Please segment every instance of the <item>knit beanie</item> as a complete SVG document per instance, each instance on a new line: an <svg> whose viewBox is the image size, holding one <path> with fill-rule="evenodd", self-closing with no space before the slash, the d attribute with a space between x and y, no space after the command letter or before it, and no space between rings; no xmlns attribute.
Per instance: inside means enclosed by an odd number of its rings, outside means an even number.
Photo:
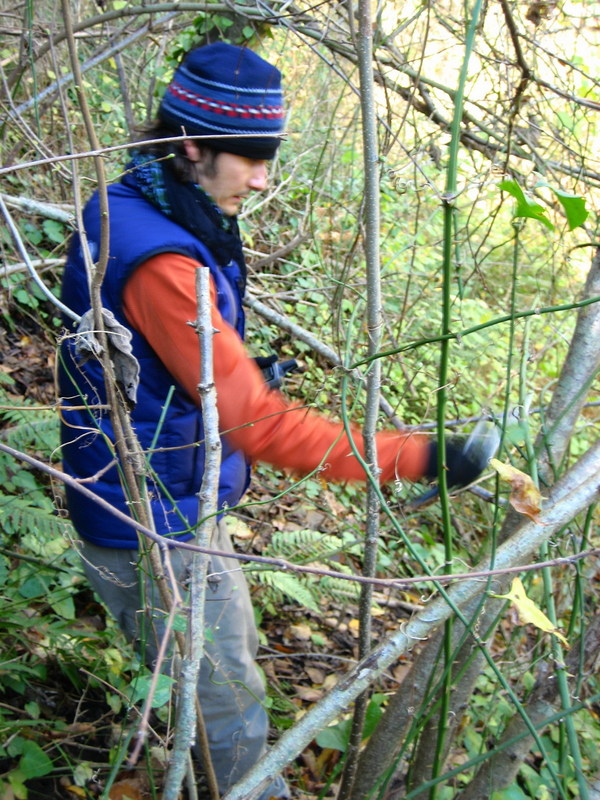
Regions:
<svg viewBox="0 0 600 800"><path fill-rule="evenodd" d="M280 142L279 134L283 133L285 116L281 86L281 72L249 49L220 42L190 50L176 70L173 79L164 94L158 113L159 118L177 133L184 131L190 135L211 136L198 142L218 150L256 159L273 159Z"/></svg>

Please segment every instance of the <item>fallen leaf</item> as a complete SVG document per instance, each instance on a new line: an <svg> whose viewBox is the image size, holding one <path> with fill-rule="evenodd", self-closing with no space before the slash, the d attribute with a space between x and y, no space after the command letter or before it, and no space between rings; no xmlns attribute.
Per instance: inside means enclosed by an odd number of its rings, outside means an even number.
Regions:
<svg viewBox="0 0 600 800"><path fill-rule="evenodd" d="M315 703L322 699L323 695L324 694L322 690L311 687L304 686L298 685L294 685L294 688L298 697L300 697L303 701L308 702Z"/></svg>
<svg viewBox="0 0 600 800"><path fill-rule="evenodd" d="M304 624L299 624L297 625L290 625L289 630L290 635L294 638L303 641L310 641L312 634L312 630L308 625Z"/></svg>
<svg viewBox="0 0 600 800"><path fill-rule="evenodd" d="M324 492L324 496L332 512L341 519L347 516L348 510L346 506L342 503L337 498L329 488L325 488Z"/></svg>
<svg viewBox="0 0 600 800"><path fill-rule="evenodd" d="M360 627L360 623L358 619L352 618L348 624L348 629L354 638L358 638L359 634Z"/></svg>
<svg viewBox="0 0 600 800"><path fill-rule="evenodd" d="M542 496L530 476L513 467L509 464L505 464L492 457L489 461L490 466L497 471L501 479L507 481L512 486L509 501L517 512L525 515L534 521L538 522L538 516L541 510L541 504Z"/></svg>
<svg viewBox="0 0 600 800"><path fill-rule="evenodd" d="M512 582L511 588L509 592L503 595L492 595L493 597L510 600L516 608L520 620L522 624L532 624L541 630L552 634L561 640L568 649L569 643L562 633L555 627L551 621L526 594L525 589L520 578L515 577Z"/></svg>
<svg viewBox="0 0 600 800"><path fill-rule="evenodd" d="M293 648L282 644L280 643L274 643L273 645L273 649L277 650L278 652L287 653L291 653L295 652Z"/></svg>
<svg viewBox="0 0 600 800"><path fill-rule="evenodd" d="M325 679L325 673L323 669L308 666L303 669L314 684L322 684Z"/></svg>
<svg viewBox="0 0 600 800"><path fill-rule="evenodd" d="M338 679L338 675L332 672L328 674L323 682L323 689L330 689L337 685Z"/></svg>
<svg viewBox="0 0 600 800"><path fill-rule="evenodd" d="M64 787L64 789L71 794L77 797L86 798L88 795L86 790L73 784L70 784Z"/></svg>
<svg viewBox="0 0 600 800"><path fill-rule="evenodd" d="M255 534L243 520L232 515L229 515L227 522L228 530L233 537L240 540L249 540L253 538Z"/></svg>
<svg viewBox="0 0 600 800"><path fill-rule="evenodd" d="M115 782L112 786L109 792L109 800L143 800L144 796L143 791L139 783L134 779L127 779Z"/></svg>
<svg viewBox="0 0 600 800"><path fill-rule="evenodd" d="M404 680L410 669L411 665L407 663L402 663L393 668L392 673L395 680L400 683Z"/></svg>

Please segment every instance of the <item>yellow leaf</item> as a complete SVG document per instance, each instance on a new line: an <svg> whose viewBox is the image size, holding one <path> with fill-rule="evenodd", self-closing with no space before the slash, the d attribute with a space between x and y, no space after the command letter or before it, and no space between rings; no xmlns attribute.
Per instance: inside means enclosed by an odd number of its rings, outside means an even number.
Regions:
<svg viewBox="0 0 600 800"><path fill-rule="evenodd" d="M338 679L339 676L334 673L329 673L325 678L323 682L323 688L328 690L332 688L337 685Z"/></svg>
<svg viewBox="0 0 600 800"><path fill-rule="evenodd" d="M501 479L507 481L511 486L511 492L509 501L516 511L525 515L534 521L538 521L538 516L541 510L541 504L542 496L530 476L513 467L509 464L505 464L494 458L489 460L490 466L497 471Z"/></svg>
<svg viewBox="0 0 600 800"><path fill-rule="evenodd" d="M75 785L67 785L65 788L67 792L78 797L85 798L88 796L86 790L82 788Z"/></svg>
<svg viewBox="0 0 600 800"><path fill-rule="evenodd" d="M228 530L233 537L240 540L250 540L256 535L242 519L238 518L233 515L228 515Z"/></svg>
<svg viewBox="0 0 600 800"><path fill-rule="evenodd" d="M517 610L519 618L522 624L532 624L541 630L557 636L568 649L569 647L568 641L564 636L553 624L550 620L536 605L526 594L525 589L520 578L515 577L512 582L511 588L509 592L503 595L492 595L493 597L510 600Z"/></svg>

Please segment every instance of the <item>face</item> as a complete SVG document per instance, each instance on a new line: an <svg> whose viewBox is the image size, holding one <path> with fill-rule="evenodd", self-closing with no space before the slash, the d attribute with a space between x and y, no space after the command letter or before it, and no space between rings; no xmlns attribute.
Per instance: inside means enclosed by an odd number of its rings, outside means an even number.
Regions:
<svg viewBox="0 0 600 800"><path fill-rule="evenodd" d="M188 158L196 164L196 174L198 182L211 197L215 203L226 215L233 216L237 214L243 201L251 191L263 191L268 185L267 164L266 160L256 160L237 155L224 152L217 153L214 161L208 163L206 154L201 151L193 141L186 140L184 144Z"/></svg>

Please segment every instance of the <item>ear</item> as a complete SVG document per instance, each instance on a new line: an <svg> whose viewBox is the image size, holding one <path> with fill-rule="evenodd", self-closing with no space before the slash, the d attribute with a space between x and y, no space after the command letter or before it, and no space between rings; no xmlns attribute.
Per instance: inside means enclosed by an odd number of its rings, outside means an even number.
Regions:
<svg viewBox="0 0 600 800"><path fill-rule="evenodd" d="M187 139L186 138L183 142L185 153L188 159L193 162L197 162L201 161L201 152L198 146L195 141Z"/></svg>

